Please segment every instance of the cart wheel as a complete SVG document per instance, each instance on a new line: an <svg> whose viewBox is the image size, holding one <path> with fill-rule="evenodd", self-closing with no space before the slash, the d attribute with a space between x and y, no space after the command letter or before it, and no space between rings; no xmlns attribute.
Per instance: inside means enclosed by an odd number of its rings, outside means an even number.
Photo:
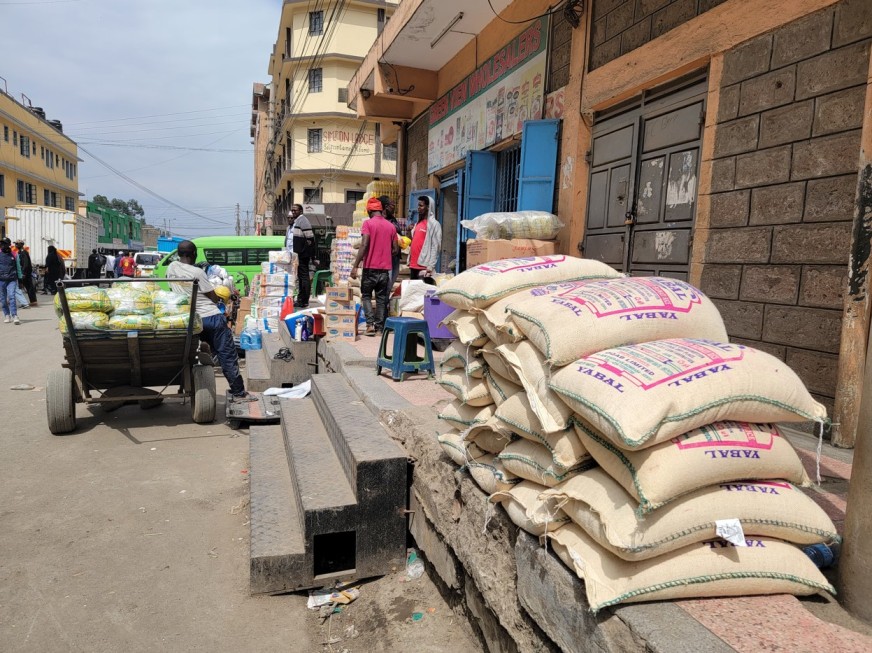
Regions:
<svg viewBox="0 0 872 653"><path fill-rule="evenodd" d="M76 426L73 375L71 369L62 368L50 371L47 378L46 393L46 400L48 424L51 433L57 435L68 433L74 430Z"/></svg>
<svg viewBox="0 0 872 653"><path fill-rule="evenodd" d="M194 365L192 368L193 388L191 404L192 408L192 418L195 423L209 423L214 421L216 410L216 390L215 375L212 366L204 365Z"/></svg>

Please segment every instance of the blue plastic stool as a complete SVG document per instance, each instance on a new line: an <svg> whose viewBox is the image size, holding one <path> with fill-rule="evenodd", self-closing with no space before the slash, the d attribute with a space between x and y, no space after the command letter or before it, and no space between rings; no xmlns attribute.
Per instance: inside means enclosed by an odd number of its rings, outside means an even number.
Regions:
<svg viewBox="0 0 872 653"><path fill-rule="evenodd" d="M435 375L435 368L428 325L425 320L406 317L389 317L386 321L380 344L376 368L379 376L383 367L391 369L391 375L394 381L401 381L405 379L405 373L427 371L429 376ZM392 356L387 355L387 342L388 336L392 331L394 335ZM423 340L425 350L422 358L418 353L419 338Z"/></svg>

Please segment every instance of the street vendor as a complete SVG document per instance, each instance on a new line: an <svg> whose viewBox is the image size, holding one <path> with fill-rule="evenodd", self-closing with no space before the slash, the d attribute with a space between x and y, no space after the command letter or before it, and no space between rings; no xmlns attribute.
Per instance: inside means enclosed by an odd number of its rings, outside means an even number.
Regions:
<svg viewBox="0 0 872 653"><path fill-rule="evenodd" d="M199 285L195 309L202 320L203 328L200 338L207 343L219 361L224 375L228 382L233 401L256 401L255 397L245 391L244 384L240 370L237 352L232 333L228 327L225 317L218 308L218 304L221 300L202 268L195 265L197 254L197 247L193 242L186 240L178 244L177 252L178 260L171 262L167 269L167 277L173 279L196 279ZM170 282L173 291L192 296L192 284Z"/></svg>

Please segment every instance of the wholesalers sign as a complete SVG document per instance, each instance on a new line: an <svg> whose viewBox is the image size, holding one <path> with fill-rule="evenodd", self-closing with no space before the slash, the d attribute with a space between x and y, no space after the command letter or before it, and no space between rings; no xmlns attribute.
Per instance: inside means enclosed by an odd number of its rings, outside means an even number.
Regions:
<svg viewBox="0 0 872 653"><path fill-rule="evenodd" d="M463 158L467 151L484 149L497 142L521 132L524 121L543 117L548 21L543 16L502 48L431 106L429 116L428 151L428 172L434 172Z"/></svg>

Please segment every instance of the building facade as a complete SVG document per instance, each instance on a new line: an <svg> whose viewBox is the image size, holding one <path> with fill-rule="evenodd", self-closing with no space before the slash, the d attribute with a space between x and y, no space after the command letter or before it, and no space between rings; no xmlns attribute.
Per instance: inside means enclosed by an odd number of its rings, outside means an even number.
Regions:
<svg viewBox="0 0 872 653"><path fill-rule="evenodd" d="M43 108L24 105L0 89L0 218L4 216L5 209L17 206L46 206L76 212L78 197L78 156L76 143L63 134L61 121L47 120Z"/></svg>
<svg viewBox="0 0 872 653"><path fill-rule="evenodd" d="M566 225L560 237L561 251L600 259L629 274L675 276L699 285L718 304L732 339L769 352L788 363L831 412L835 443L853 443L869 329L868 268L870 237L866 218L872 210L872 98L869 61L872 42L872 4L866 0L606 0L570 0L553 7L544 1L495 0L480 11L453 0L404 0L349 84L350 103L361 117L382 122L384 137L399 142L401 193L411 202L417 192L429 192L437 199L445 233L455 240L459 259L464 235L456 223L492 207L519 207L519 191L500 180L518 135L458 146L445 120L477 101L480 118L459 126L465 144L472 122L489 127L502 108L475 95L524 65L534 42L528 30L550 12L543 111L528 110L528 123L551 117L560 120L556 157L545 159L541 174L555 176L553 203L542 193L537 208L552 208ZM493 161L495 168L482 185L475 172L475 160ZM459 197L451 187L452 173L467 170ZM414 79L415 92L398 95L397 72L403 85ZM523 187L525 174L523 129L518 179Z"/></svg>
<svg viewBox="0 0 872 653"><path fill-rule="evenodd" d="M276 43L269 64L271 82L268 90L269 136L254 155L264 161L262 174L266 203L272 211L270 228L284 229L290 207L293 203L321 205L354 202L362 197L367 183L375 177L392 178L396 175L396 149L382 144L380 124L360 119L347 105L348 82L394 10L396 1L341 0L319 3L315 11L309 2L284 0Z"/></svg>
<svg viewBox="0 0 872 653"><path fill-rule="evenodd" d="M265 219L267 215L272 216L272 207L268 200L268 193L273 193L273 188L267 188L265 184L266 159L265 154L271 134L271 122L269 118L270 85L254 82L252 94L252 109L250 131L251 142L254 147L255 156L254 161L254 193L253 198L255 234L265 233Z"/></svg>
<svg viewBox="0 0 872 653"><path fill-rule="evenodd" d="M150 237L150 246L153 250L157 245L157 237L159 230L152 227L145 227L145 220L122 213L114 209L98 205L90 201L80 201L78 210L80 214L97 220L101 226L98 235L98 245L104 253L116 253L120 251L131 252L143 251L145 247L144 238L144 229L150 229L154 230Z"/></svg>

